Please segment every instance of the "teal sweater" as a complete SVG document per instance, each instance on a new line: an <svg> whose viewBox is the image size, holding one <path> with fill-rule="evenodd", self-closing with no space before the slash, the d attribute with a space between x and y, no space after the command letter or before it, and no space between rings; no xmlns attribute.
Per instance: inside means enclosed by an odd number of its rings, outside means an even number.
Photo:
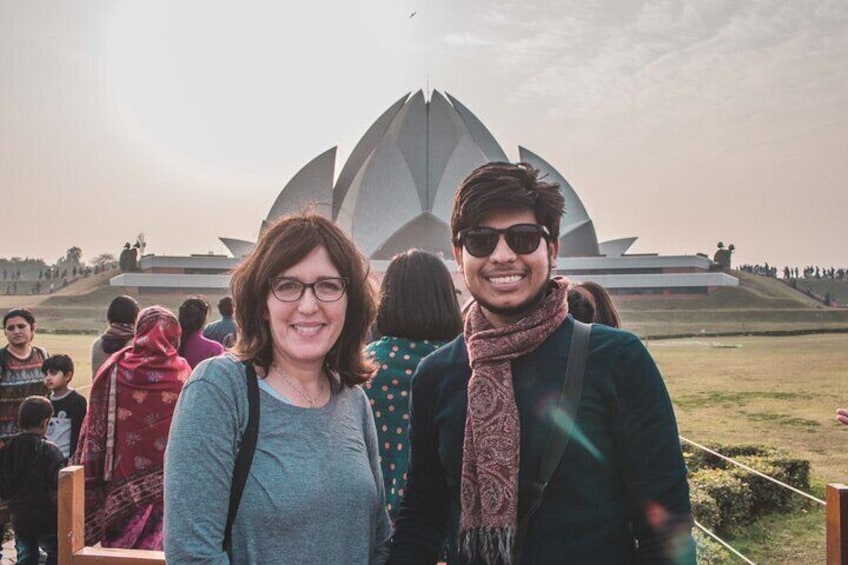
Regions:
<svg viewBox="0 0 848 565"><path fill-rule="evenodd" d="M570 565L691 564L695 563L687 479L672 406L660 374L643 344L632 334L603 326L593 325L582 392L576 419L578 433L573 435L530 524L520 561L520 565L545 565L564 562ZM435 564L446 538L450 565L468 562L457 554L456 542L460 509L460 483L468 382L471 372L462 335L422 361L413 379L410 432L411 459L405 496L402 502L389 560L391 564ZM536 350L512 362L514 391L520 419L519 509L536 477L563 380L574 320L571 316Z"/></svg>
<svg viewBox="0 0 848 565"><path fill-rule="evenodd" d="M222 548L233 468L238 446L247 424L248 405L244 365L228 355L201 362L183 388L174 415L165 457L165 555L169 565L188 563L227 564L314 564L343 563L368 565L384 563L390 531L379 465L374 424L366 396L360 387L336 389L327 405L313 410L290 405L260 389L260 421L257 447L232 533L232 556L228 556Z"/></svg>

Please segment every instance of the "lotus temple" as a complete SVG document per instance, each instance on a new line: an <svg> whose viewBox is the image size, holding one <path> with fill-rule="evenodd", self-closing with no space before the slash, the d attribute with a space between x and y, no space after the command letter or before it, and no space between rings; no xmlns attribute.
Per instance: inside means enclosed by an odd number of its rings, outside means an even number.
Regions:
<svg viewBox="0 0 848 565"><path fill-rule="evenodd" d="M443 255L450 270L456 272L448 227L455 188L473 169L489 161L511 161L485 125L455 97L434 90L427 101L423 91L405 95L378 117L358 142L337 174L335 146L311 160L290 179L280 192L259 229L283 215L309 207L334 220L349 233L371 262L374 273L382 273L394 254L415 247ZM594 223L575 190L558 170L531 150L519 146L518 159L531 164L560 186L567 206L560 227L560 243L556 271L575 280L595 280L617 295L704 295L724 286L738 286L738 279L718 270L708 257L700 255L627 254L636 237L599 241ZM109 282L114 286L132 287L140 293L179 292L225 293L229 283L229 271L252 250L254 242L220 236L221 241L231 253L230 257L219 255L166 256L142 256L139 272L119 274ZM461 277L455 277L461 288Z"/></svg>

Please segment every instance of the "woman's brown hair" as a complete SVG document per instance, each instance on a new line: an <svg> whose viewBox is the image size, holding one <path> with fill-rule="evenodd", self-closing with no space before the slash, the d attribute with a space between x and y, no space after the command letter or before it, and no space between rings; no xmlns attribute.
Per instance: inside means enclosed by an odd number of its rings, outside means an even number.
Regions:
<svg viewBox="0 0 848 565"><path fill-rule="evenodd" d="M239 333L234 351L243 360L252 362L267 371L272 361L273 347L267 315L266 301L270 291L269 279L297 264L318 247L325 248L334 266L345 279L348 301L343 329L337 341L324 358L327 370L338 374L343 385L353 386L367 381L373 370L362 354L367 332L376 312L375 292L368 277L368 261L335 223L313 212L282 217L264 231L252 252L234 271L231 281L231 287Z"/></svg>

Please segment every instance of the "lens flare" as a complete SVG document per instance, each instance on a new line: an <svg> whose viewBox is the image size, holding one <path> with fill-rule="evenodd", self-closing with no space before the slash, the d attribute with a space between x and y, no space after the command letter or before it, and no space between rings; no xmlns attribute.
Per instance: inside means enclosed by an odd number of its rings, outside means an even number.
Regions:
<svg viewBox="0 0 848 565"><path fill-rule="evenodd" d="M582 431L568 412L556 403L551 403L548 407L549 417L552 422L554 427L578 442L582 446L598 461L602 463L606 463L606 458L594 445Z"/></svg>

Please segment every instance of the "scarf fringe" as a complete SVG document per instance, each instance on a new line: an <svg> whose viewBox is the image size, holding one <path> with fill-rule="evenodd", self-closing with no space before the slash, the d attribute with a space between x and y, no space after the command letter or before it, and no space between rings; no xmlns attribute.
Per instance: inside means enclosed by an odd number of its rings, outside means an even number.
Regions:
<svg viewBox="0 0 848 565"><path fill-rule="evenodd" d="M472 562L479 558L489 565L511 565L511 554L515 541L516 528L510 527L491 528L487 527L477 527L461 532L459 541L460 551L468 557Z"/></svg>

